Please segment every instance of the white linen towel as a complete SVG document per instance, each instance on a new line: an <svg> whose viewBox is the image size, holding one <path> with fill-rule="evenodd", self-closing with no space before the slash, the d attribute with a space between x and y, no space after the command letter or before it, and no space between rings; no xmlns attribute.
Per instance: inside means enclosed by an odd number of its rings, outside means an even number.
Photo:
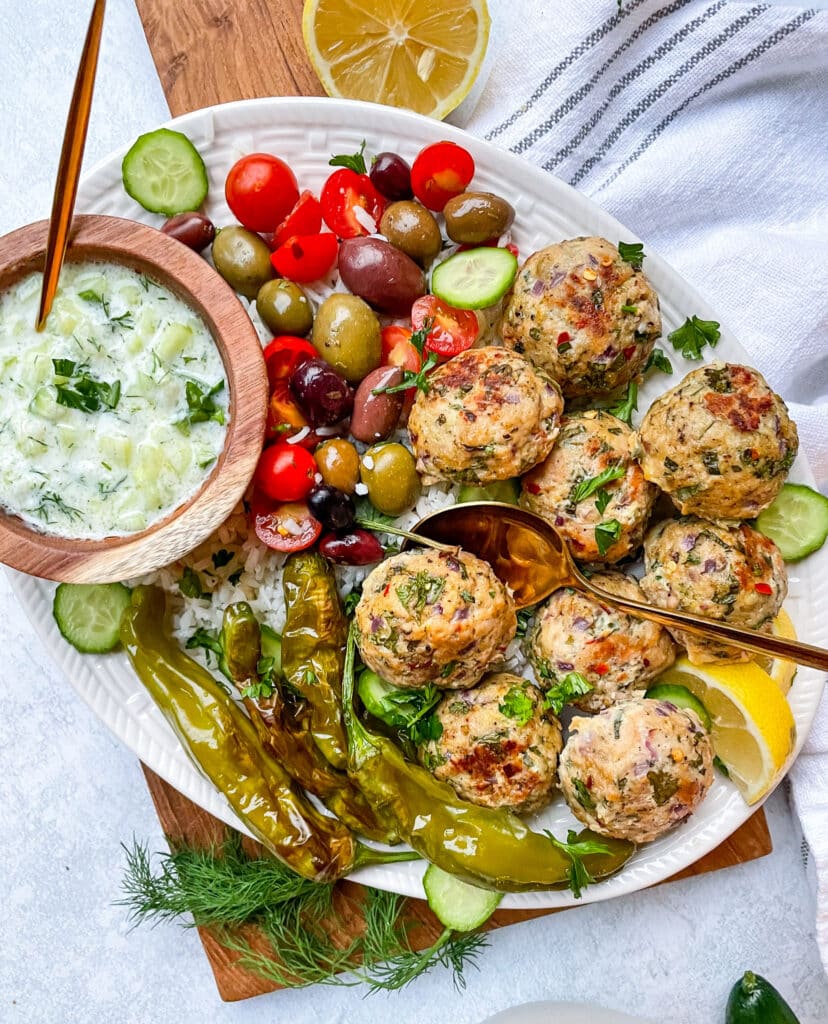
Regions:
<svg viewBox="0 0 828 1024"><path fill-rule="evenodd" d="M751 361L787 401L820 489L828 490L828 205L828 11L725 0L622 0L618 9L614 0L489 0L494 21L486 84L451 118L474 133L527 158L586 193L635 232L703 292L750 353ZM828 693L792 774L792 794L814 862L817 885L817 942L828 970Z"/></svg>

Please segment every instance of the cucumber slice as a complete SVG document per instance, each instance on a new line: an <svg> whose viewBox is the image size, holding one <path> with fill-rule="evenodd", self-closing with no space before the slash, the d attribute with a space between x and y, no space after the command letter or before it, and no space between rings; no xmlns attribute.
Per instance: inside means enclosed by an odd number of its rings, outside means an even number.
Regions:
<svg viewBox="0 0 828 1024"><path fill-rule="evenodd" d="M204 161L189 139L182 133L163 128L140 136L124 157L122 164L122 180L127 193L147 210L167 216L199 208L207 196L208 180Z"/></svg>
<svg viewBox="0 0 828 1024"><path fill-rule="evenodd" d="M131 603L131 591L121 583L95 584L64 584L59 585L55 593L53 604L53 614L61 635L81 653L104 653L113 649L119 644L120 624L124 613Z"/></svg>
<svg viewBox="0 0 828 1024"><path fill-rule="evenodd" d="M819 549L828 537L828 498L808 486L797 484L786 483L772 504L757 517L756 526L759 531L776 543L785 561L791 562L797 561Z"/></svg>
<svg viewBox="0 0 828 1024"><path fill-rule="evenodd" d="M505 248L482 247L456 254L437 266L433 271L431 284L432 292L451 306L462 309L482 309L493 305L499 301L511 286L517 273L517 258Z"/></svg>
<svg viewBox="0 0 828 1024"><path fill-rule="evenodd" d="M712 725L711 718L707 710L699 699L687 688L681 685L664 683L655 685L646 691L646 697L650 699L667 701L678 707L691 710L696 713L705 729L709 732Z"/></svg>
<svg viewBox="0 0 828 1024"><path fill-rule="evenodd" d="M431 863L425 872L423 883L429 906L444 926L453 930L464 932L471 931L481 926L493 913L503 898L502 893L473 886L444 871Z"/></svg>
<svg viewBox="0 0 828 1024"><path fill-rule="evenodd" d="M457 501L461 503L479 501L495 501L517 505L520 494L520 482L516 477L502 481L497 481L484 486L464 485L460 488Z"/></svg>

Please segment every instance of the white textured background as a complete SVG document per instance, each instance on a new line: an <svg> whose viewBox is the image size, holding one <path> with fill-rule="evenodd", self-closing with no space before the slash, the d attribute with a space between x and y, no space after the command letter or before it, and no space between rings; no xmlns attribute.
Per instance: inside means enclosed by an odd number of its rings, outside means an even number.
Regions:
<svg viewBox="0 0 828 1024"><path fill-rule="evenodd" d="M402 994L364 999L361 989L316 989L281 993L236 1005L221 1005L196 934L172 925L128 931L122 909L114 907L123 866L120 844L134 835L159 850L164 843L137 761L110 737L54 669L0 575L0 893L0 1022L13 1024L170 1024L182 1022L385 1022L392 1016L402 1024L473 1024L498 1009L524 1000L545 998L587 1000L679 1024L718 1024L731 983L748 967L768 976L795 1007L802 1024L824 1024L828 1019L828 985L819 965L813 934L813 904L802 863L799 832L781 791L767 806L775 848L772 857L737 868L519 926L497 933L466 993L458 995L445 975L429 977ZM0 102L0 234L47 214L65 113L89 7L87 0L0 0L2 91ZM132 0L110 0L86 165L167 118L167 111Z"/></svg>

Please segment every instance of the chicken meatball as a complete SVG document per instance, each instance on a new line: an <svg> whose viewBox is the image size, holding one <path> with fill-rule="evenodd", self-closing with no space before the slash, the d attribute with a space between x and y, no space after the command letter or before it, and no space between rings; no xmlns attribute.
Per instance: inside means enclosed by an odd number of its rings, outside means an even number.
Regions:
<svg viewBox="0 0 828 1024"><path fill-rule="evenodd" d="M644 545L645 574L641 581L641 588L649 601L657 607L685 611L771 633L773 620L787 595L787 576L784 562L778 549L772 541L747 525L731 526L716 524L694 517L662 521L648 533ZM748 661L753 653L677 630L671 630L677 641L686 647L689 660L695 664Z"/></svg>
<svg viewBox="0 0 828 1024"><path fill-rule="evenodd" d="M517 622L513 598L485 561L460 550L448 552L430 549L402 552L380 563L367 577L355 613L358 646L364 663L394 686L417 688L431 683L445 689L465 688L475 685L492 662L501 657L515 634Z"/></svg>
<svg viewBox="0 0 828 1024"><path fill-rule="evenodd" d="M417 461L417 469L426 485L442 480L486 484L522 474L548 455L557 437L563 404L559 389L544 371L536 369L526 358L498 347L484 347L463 352L435 370L429 378L427 391L419 391L410 414L408 427Z"/></svg>
<svg viewBox="0 0 828 1024"><path fill-rule="evenodd" d="M537 811L549 802L557 782L557 760L562 747L560 724L544 710L542 693L534 684L509 673L494 673L486 676L477 687L447 694L434 712L442 727L442 734L421 749L422 761L438 779L449 782L461 797L474 803L489 807L506 807L519 812Z"/></svg>
<svg viewBox="0 0 828 1024"><path fill-rule="evenodd" d="M798 451L798 433L781 398L772 391L758 371L740 365L715 362L690 372L679 385L656 399L644 417L639 430L644 476L668 493L680 512L715 520L736 520L753 518L770 505L781 488Z"/></svg>
<svg viewBox="0 0 828 1024"><path fill-rule="evenodd" d="M695 712L677 707L670 702L638 698L615 705L590 718L573 718L568 740L560 757L559 779L565 798L576 818L600 834L639 843L652 841L689 817L701 803L713 779L713 752L711 742Z"/></svg>
<svg viewBox="0 0 828 1024"><path fill-rule="evenodd" d="M589 411L564 416L557 442L550 455L523 478L520 504L555 525L568 542L575 559L612 564L632 553L641 545L645 528L657 494L656 487L647 482L635 458L635 433L624 423L608 412Z"/></svg>
<svg viewBox="0 0 828 1024"><path fill-rule="evenodd" d="M558 381L566 398L606 393L629 382L642 370L662 330L658 298L642 270L621 258L616 247L601 237L588 237L564 241L532 254L520 270L505 306L501 332L506 346L524 354Z"/></svg>
<svg viewBox="0 0 828 1024"><path fill-rule="evenodd" d="M572 700L572 704L585 711L598 712L630 696L630 691L640 689L670 666L676 658L670 633L656 624L637 618L603 603L596 598L568 587L557 590L539 610L526 640L526 653L539 679L549 686L574 671L579 674L593 687L588 693ZM636 579L617 572L603 572L592 575L592 581L615 594L645 601Z"/></svg>

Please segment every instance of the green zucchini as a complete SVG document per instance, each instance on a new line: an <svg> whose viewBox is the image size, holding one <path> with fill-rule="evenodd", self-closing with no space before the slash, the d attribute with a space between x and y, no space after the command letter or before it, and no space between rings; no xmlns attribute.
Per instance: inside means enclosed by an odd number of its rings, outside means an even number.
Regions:
<svg viewBox="0 0 828 1024"><path fill-rule="evenodd" d="M748 970L731 990L726 1009L725 1024L800 1024L797 1017L778 991L764 978Z"/></svg>
<svg viewBox="0 0 828 1024"><path fill-rule="evenodd" d="M431 863L425 872L423 883L429 907L444 926L453 930L463 932L471 931L481 926L493 913L503 898L503 894L471 885L457 878Z"/></svg>

